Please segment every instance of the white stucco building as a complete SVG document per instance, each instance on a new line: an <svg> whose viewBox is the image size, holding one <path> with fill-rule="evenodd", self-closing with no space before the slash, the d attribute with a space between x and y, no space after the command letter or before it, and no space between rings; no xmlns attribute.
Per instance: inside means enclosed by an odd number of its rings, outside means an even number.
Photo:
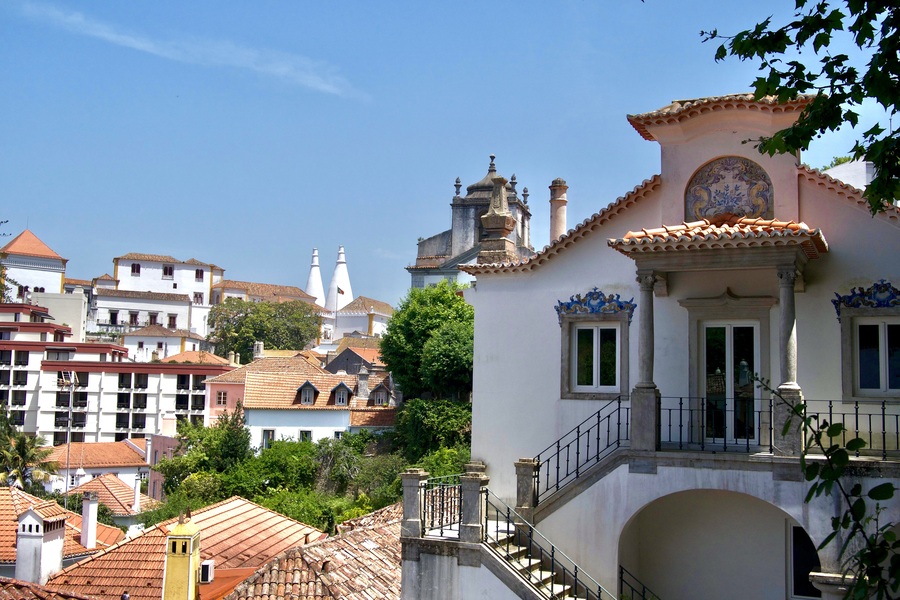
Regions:
<svg viewBox="0 0 900 600"><path fill-rule="evenodd" d="M591 588L591 598L640 598L646 588L665 600L704 598L840 598L838 543L815 549L830 532L835 501L825 497L803 502L808 488L798 465L803 440L792 428L784 437L785 407L753 380L757 373L787 399L808 402L807 413L843 423L867 442L867 448L851 463L850 476L868 488L888 480L900 486L900 351L900 212L893 208L872 217L860 191L802 165L794 155L763 156L743 141L780 130L795 120L807 99L783 104L736 95L676 102L657 111L627 117L640 136L661 146L661 171L569 231L552 210L550 245L526 260L493 261L462 267L477 280L467 299L475 306L472 457L484 463L461 480L461 526L450 535L435 526L434 491L441 485L419 481L423 474L405 474L403 598L470 598L489 590L490 598L539 598L536 567L556 571L554 592ZM551 206L568 201L564 180L551 185ZM514 514L522 534L508 543L504 514ZM894 498L881 517L900 522L900 505ZM532 546L531 562L502 548ZM505 559L524 567L518 576Z"/></svg>

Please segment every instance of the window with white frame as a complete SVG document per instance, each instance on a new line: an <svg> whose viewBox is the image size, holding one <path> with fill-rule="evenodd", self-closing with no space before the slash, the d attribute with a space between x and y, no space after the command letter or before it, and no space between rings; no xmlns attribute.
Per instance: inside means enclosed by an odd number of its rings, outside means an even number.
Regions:
<svg viewBox="0 0 900 600"><path fill-rule="evenodd" d="M854 319L853 328L853 349L854 390L858 396L900 396L900 316L896 317L859 317Z"/></svg>
<svg viewBox="0 0 900 600"><path fill-rule="evenodd" d="M299 441L312 441L312 432L309 430L300 430L298 433L298 437Z"/></svg>
<svg viewBox="0 0 900 600"><path fill-rule="evenodd" d="M565 315L561 318L562 334L562 359L561 394L563 398L610 399L627 393L628 379L628 314L624 313L609 314Z"/></svg>
<svg viewBox="0 0 900 600"><path fill-rule="evenodd" d="M310 385L301 389L301 404L309 405L314 403L314 389Z"/></svg>
<svg viewBox="0 0 900 600"><path fill-rule="evenodd" d="M131 275L139 277L140 275L141 266L140 263L132 263L131 266Z"/></svg>
<svg viewBox="0 0 900 600"><path fill-rule="evenodd" d="M168 264L164 264L162 268L162 279L173 279L174 275L174 265Z"/></svg>
<svg viewBox="0 0 900 600"><path fill-rule="evenodd" d="M216 406L227 406L227 391L218 391L216 397Z"/></svg>
<svg viewBox="0 0 900 600"><path fill-rule="evenodd" d="M275 438L275 429L263 429L262 432L262 448L265 449L270 448Z"/></svg>
<svg viewBox="0 0 900 600"><path fill-rule="evenodd" d="M335 404L339 406L346 406L348 398L348 390L344 388L340 388L335 391Z"/></svg>
<svg viewBox="0 0 900 600"><path fill-rule="evenodd" d="M386 390L379 390L374 393L374 404L377 406L382 406L387 404L387 394Z"/></svg>
<svg viewBox="0 0 900 600"><path fill-rule="evenodd" d="M889 281L880 280L868 288L854 288L847 296L839 296L832 302L836 308L841 330L842 390L844 400L867 400L879 401L887 398L900 399L900 306L890 305L900 294Z"/></svg>

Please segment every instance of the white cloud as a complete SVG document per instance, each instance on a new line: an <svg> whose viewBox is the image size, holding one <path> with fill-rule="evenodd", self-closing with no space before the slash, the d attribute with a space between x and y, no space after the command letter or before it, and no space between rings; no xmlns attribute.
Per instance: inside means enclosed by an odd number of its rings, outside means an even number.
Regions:
<svg viewBox="0 0 900 600"><path fill-rule="evenodd" d="M314 60L307 57L278 51L240 46L227 41L203 40L158 40L121 30L105 23L91 19L78 12L69 12L49 5L26 3L23 10L28 17L54 25L76 34L84 35L174 61L209 67L229 67L247 70L319 92L341 96L362 96L344 78L336 73L336 68L323 61Z"/></svg>

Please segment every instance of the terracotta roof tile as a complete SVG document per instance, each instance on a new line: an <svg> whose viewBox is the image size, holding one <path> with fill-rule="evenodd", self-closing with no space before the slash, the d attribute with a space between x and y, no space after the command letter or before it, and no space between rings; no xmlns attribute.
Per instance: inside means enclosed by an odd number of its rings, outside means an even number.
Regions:
<svg viewBox="0 0 900 600"><path fill-rule="evenodd" d="M74 557L96 552L105 547L112 539L112 544L124 537L124 533L118 529L99 524L97 533L98 549L89 550L80 544L80 531L81 516L66 510L52 501L38 498L14 487L0 487L0 564L4 563L11 564L15 562L16 550L15 545L19 514L32 507L40 514L45 514L53 520L66 517L66 535L63 552L65 557Z"/></svg>
<svg viewBox="0 0 900 600"><path fill-rule="evenodd" d="M344 524L355 528L338 536L285 552L259 570L227 596L225 600L269 600L287 598L294 600L316 600L323 599L364 600L400 599L401 564L400 525L402 517L397 504Z"/></svg>
<svg viewBox="0 0 900 600"><path fill-rule="evenodd" d="M829 176L818 170L801 164L798 170L801 181L825 189L849 203L871 214L869 205L863 195L862 191ZM896 206L888 206L883 210L872 217L887 222L900 227L900 209Z"/></svg>
<svg viewBox="0 0 900 600"><path fill-rule="evenodd" d="M393 314L393 307L389 304L385 302L369 298L363 296L359 296L338 311L340 313L357 313L368 314L370 308L374 309L375 314L389 316Z"/></svg>
<svg viewBox="0 0 900 600"><path fill-rule="evenodd" d="M244 383L248 373L281 373L300 372L308 374L314 374L325 373L324 369L313 363L305 357L300 356L292 357L268 357L255 360L248 364L224 374L206 380L207 383Z"/></svg>
<svg viewBox="0 0 900 600"><path fill-rule="evenodd" d="M138 511L134 511L134 490L112 473L106 473L68 491L68 495L79 495L85 492L98 492L99 502L109 508L114 516L130 516L155 507L160 503L144 494L140 494L140 506Z"/></svg>
<svg viewBox="0 0 900 600"><path fill-rule="evenodd" d="M205 338L188 330L182 329L169 329L158 324L153 324L132 331L124 334L124 337L153 337L180 338L193 339L202 342Z"/></svg>
<svg viewBox="0 0 900 600"><path fill-rule="evenodd" d="M211 287L218 290L237 289L243 291L250 296L259 297L273 300L284 301L292 300L315 301L314 297L308 294L300 288L294 286L249 282L230 280L224 280Z"/></svg>
<svg viewBox="0 0 900 600"><path fill-rule="evenodd" d="M148 254L142 253L127 253L127 254L114 258L114 260L139 260L164 263L180 263L181 261L169 255Z"/></svg>
<svg viewBox="0 0 900 600"><path fill-rule="evenodd" d="M780 104L775 96L767 96L757 100L752 92L687 100L677 100L662 108L651 112L633 115L626 115L628 120L644 139L655 140L649 129L650 126L682 121L706 113L715 112L727 109L751 109L772 112L799 112L815 97L810 95L802 95L795 99Z"/></svg>
<svg viewBox="0 0 900 600"><path fill-rule="evenodd" d="M186 351L160 360L164 363L187 363L202 364L231 365L227 359L208 352L202 351Z"/></svg>
<svg viewBox="0 0 900 600"><path fill-rule="evenodd" d="M336 406L332 391L342 383L350 389L351 393L355 393L358 380L357 375L341 374L332 374L324 371L320 373L289 372L277 373L249 373L245 379L244 400L244 408L252 409L347 410L353 401L353 395L348 400L348 405ZM317 390L313 404L300 404L298 389L309 381Z"/></svg>
<svg viewBox="0 0 900 600"><path fill-rule="evenodd" d="M380 349L380 344L381 338L375 337L352 337L346 336L339 340L335 353L339 354L348 348L371 348Z"/></svg>
<svg viewBox="0 0 900 600"><path fill-rule="evenodd" d="M820 229L811 230L805 223L742 217L730 214L723 214L712 219L629 232L621 239L608 240L610 246L626 255L637 252L661 252L686 250L795 245L800 246L809 258L815 258L829 249Z"/></svg>
<svg viewBox="0 0 900 600"><path fill-rule="evenodd" d="M327 537L323 532L238 497L237 496L194 512L191 520L200 528L201 560L214 560L216 569L258 568L288 549ZM147 529L136 537L128 539L86 560L69 567L51 577L47 585L82 593L89 593L103 600L118 600L126 589L133 600L159 600L161 592L167 533L177 523L177 519L172 519Z"/></svg>
<svg viewBox="0 0 900 600"><path fill-rule="evenodd" d="M113 297L176 302L183 302L190 303L191 299L186 294L157 293L159 292L122 290L101 287L96 289L95 294L98 297Z"/></svg>
<svg viewBox="0 0 900 600"><path fill-rule="evenodd" d="M79 279L66 277L64 279L64 284L69 285L75 285L89 287L93 284L90 280Z"/></svg>
<svg viewBox="0 0 900 600"><path fill-rule="evenodd" d="M367 407L365 408L352 408L350 415L350 425L353 427L392 427L395 425L397 410L395 407Z"/></svg>
<svg viewBox="0 0 900 600"><path fill-rule="evenodd" d="M0 577L0 600L94 600L93 597L50 588L34 583L21 581L4 577Z"/></svg>
<svg viewBox="0 0 900 600"><path fill-rule="evenodd" d="M71 469L76 469L80 467L87 469L115 469L123 467L129 467L148 466L145 458L125 440L116 442L71 442L68 454L68 463ZM61 469L65 469L67 452L67 445L54 446L49 459L57 463Z"/></svg>
<svg viewBox="0 0 900 600"><path fill-rule="evenodd" d="M21 233L0 249L0 254L8 254L57 259L65 261L61 256L51 249L34 234L30 230L26 229Z"/></svg>

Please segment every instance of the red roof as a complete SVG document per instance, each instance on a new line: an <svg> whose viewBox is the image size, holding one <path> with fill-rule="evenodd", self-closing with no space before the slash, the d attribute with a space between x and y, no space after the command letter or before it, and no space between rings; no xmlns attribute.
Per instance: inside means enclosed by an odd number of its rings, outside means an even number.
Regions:
<svg viewBox="0 0 900 600"><path fill-rule="evenodd" d="M145 494L140 494L140 504L138 512L134 510L134 489L129 486L115 475L111 473L106 473L74 488L69 490L68 495L78 495L87 492L98 492L99 502L108 508L116 516L130 516L156 507L159 503Z"/></svg>
<svg viewBox="0 0 900 600"><path fill-rule="evenodd" d="M65 261L61 256L51 249L28 229L26 229L2 248L0 248L0 253L46 258L50 258Z"/></svg>
<svg viewBox="0 0 900 600"><path fill-rule="evenodd" d="M238 497L232 498L196 511L190 519L200 528L201 560L214 560L216 569L255 568L260 567L285 550L324 538L326 534L316 529ZM162 588L167 533L177 524L177 519L172 519L149 528L136 537L128 539L88 559L64 569L50 578L48 585L94 596L104 600L119 600L123 592L128 591L133 600L159 600Z"/></svg>
<svg viewBox="0 0 900 600"><path fill-rule="evenodd" d="M37 584L8 578L4 577L0 577L0 600L95 600L91 597L53 589Z"/></svg>
<svg viewBox="0 0 900 600"><path fill-rule="evenodd" d="M147 461L133 445L124 440L116 442L71 442L68 454L68 464L70 469L76 469L80 467L87 469L114 469L124 467L132 467L147 466ZM67 445L60 445L54 447L49 459L58 464L60 469L65 469L67 462Z"/></svg>

